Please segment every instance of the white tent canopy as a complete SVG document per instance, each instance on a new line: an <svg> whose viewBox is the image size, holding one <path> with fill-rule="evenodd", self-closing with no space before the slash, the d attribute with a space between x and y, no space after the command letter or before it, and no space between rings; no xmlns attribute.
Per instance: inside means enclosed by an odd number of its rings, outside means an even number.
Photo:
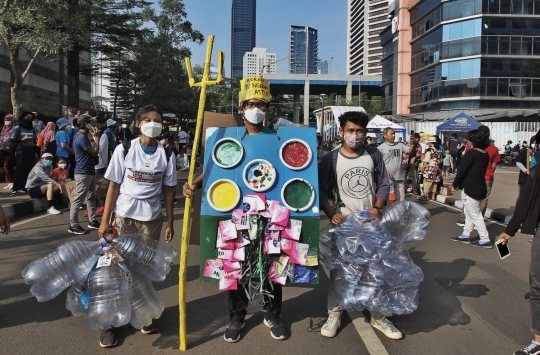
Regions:
<svg viewBox="0 0 540 355"><path fill-rule="evenodd" d="M382 129L389 127L395 131L396 135L396 141L400 135L404 142L406 139L406 131L405 127L403 127L395 123L390 121L382 116L377 115L369 120L367 127L368 131L368 135L372 136L376 136L376 133L382 133ZM375 133L370 135L369 133Z"/></svg>

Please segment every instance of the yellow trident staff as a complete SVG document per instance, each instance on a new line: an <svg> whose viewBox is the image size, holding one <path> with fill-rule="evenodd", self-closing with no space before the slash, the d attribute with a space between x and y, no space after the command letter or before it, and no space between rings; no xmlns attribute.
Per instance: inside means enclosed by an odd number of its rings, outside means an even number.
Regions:
<svg viewBox="0 0 540 355"><path fill-rule="evenodd" d="M200 98L193 146L188 181L189 186L193 185L196 164L197 154L200 142L204 116L204 112L207 90L208 86L218 85L224 83L223 73L224 55L224 51L219 51L218 56L218 75L216 80L209 80L211 58L212 54L214 35L209 35L208 40L203 76L200 82L196 82L193 76L190 58L186 57L185 60L187 72L189 79L189 85L192 87L201 87ZM179 308L180 314L179 318L180 322L180 350L184 351L187 350L186 311L186 278L188 247L188 241L191 212L191 198L186 198L185 203L182 234L180 258L179 283Z"/></svg>

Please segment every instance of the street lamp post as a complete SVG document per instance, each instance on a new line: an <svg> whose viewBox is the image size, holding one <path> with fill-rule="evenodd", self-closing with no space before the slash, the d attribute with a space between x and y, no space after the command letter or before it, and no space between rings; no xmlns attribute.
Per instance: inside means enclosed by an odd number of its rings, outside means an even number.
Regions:
<svg viewBox="0 0 540 355"><path fill-rule="evenodd" d="M331 74L331 68L333 57L331 57L329 65L329 74Z"/></svg>
<svg viewBox="0 0 540 355"><path fill-rule="evenodd" d="M321 126L324 122L323 123L324 118L324 99L327 95L323 93L318 96L320 96L321 104ZM319 125L317 125L317 132L319 129Z"/></svg>

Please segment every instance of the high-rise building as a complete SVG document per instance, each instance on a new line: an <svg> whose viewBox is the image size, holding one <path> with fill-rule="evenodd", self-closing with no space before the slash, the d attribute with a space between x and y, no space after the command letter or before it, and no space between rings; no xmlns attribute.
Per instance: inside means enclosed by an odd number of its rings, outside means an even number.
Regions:
<svg viewBox="0 0 540 355"><path fill-rule="evenodd" d="M260 48L256 47L251 51L245 53L243 59L243 78L254 76L262 75L262 73L276 73L276 54L267 52L266 48Z"/></svg>
<svg viewBox="0 0 540 355"><path fill-rule="evenodd" d="M328 61L326 60L322 61L320 58L317 63L317 74L329 74L328 65Z"/></svg>
<svg viewBox="0 0 540 355"><path fill-rule="evenodd" d="M520 114L525 110L540 110L540 51L535 48L540 42L536 36L540 23L540 5L537 1L479 0L420 0L409 6L407 1L396 1L397 5L392 15L399 19L399 28L391 25L383 31L380 36L383 47L383 110L394 115L412 115L442 111L461 110L479 111L484 120L488 112L507 112L507 116L512 120L511 109Z"/></svg>
<svg viewBox="0 0 540 355"><path fill-rule="evenodd" d="M290 25L289 56L289 73L294 74L317 74L318 49L318 35L317 30L310 27L298 26Z"/></svg>
<svg viewBox="0 0 540 355"><path fill-rule="evenodd" d="M238 85L243 76L243 60L244 54L254 48L256 44L256 0L232 0L232 7L231 30L231 77L234 84Z"/></svg>
<svg viewBox="0 0 540 355"><path fill-rule="evenodd" d="M380 75L382 71L381 62L382 51L379 34L386 27L391 23L388 17L388 0L348 0L348 35L347 58L347 75L363 74Z"/></svg>

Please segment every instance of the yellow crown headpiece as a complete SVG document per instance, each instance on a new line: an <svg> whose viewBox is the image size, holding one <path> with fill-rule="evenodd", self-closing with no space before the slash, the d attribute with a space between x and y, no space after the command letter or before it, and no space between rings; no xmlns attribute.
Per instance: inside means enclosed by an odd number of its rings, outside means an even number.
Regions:
<svg viewBox="0 0 540 355"><path fill-rule="evenodd" d="M258 76L253 76L241 80L240 82L239 103L240 105L245 101L252 99L259 99L270 103L270 85L268 81L262 77Z"/></svg>

